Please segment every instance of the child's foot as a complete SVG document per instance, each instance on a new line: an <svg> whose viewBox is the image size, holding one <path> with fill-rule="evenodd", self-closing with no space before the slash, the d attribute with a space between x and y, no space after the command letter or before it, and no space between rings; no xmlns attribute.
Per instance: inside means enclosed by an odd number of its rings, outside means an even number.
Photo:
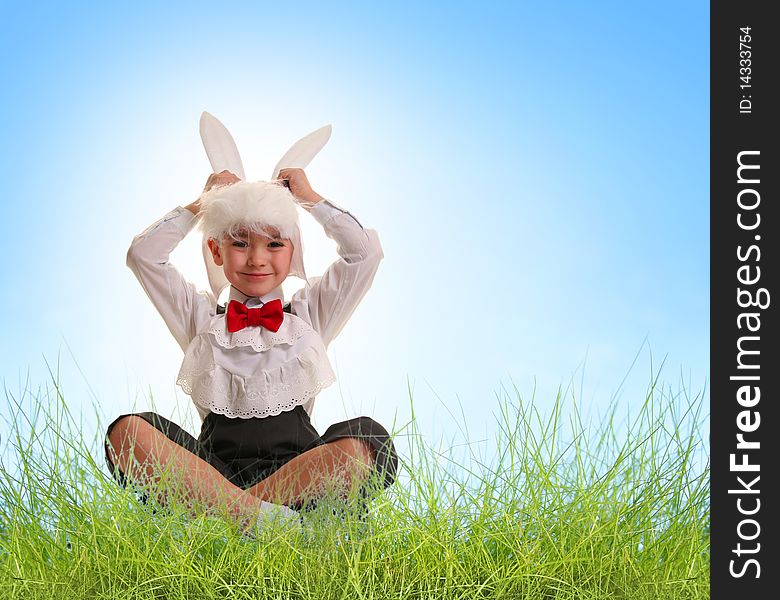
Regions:
<svg viewBox="0 0 780 600"><path fill-rule="evenodd" d="M261 507L259 517L259 521L272 520L290 520L299 521L299 516L298 512L282 504L277 504L261 501Z"/></svg>
<svg viewBox="0 0 780 600"><path fill-rule="evenodd" d="M255 520L247 519L242 525L242 532L244 536L255 540L262 530L276 527L287 528L297 531L301 531L301 521L299 513L283 505L270 503L261 500L261 506L260 511Z"/></svg>

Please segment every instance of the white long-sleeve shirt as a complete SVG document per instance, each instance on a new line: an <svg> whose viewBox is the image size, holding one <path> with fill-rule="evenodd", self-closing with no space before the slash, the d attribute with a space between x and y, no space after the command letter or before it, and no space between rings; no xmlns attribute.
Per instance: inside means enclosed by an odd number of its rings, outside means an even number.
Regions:
<svg viewBox="0 0 780 600"><path fill-rule="evenodd" d="M310 278L306 286L295 293L290 301L291 313L285 313L283 323L276 333L261 327L248 327L232 334L227 331L224 314L216 313L216 300L210 292L196 290L169 262L169 255L195 224L195 217L189 210L178 207L134 238L127 255L127 262L185 354L177 382L191 397L202 419L210 412L243 418L272 416L300 405L311 415L316 394L335 380L325 349L342 329L371 285L383 253L376 231L362 227L352 215L324 199L309 211L323 227L327 236L335 241L340 259L331 264L322 276ZM277 298L285 302L280 287L261 298L249 298L231 287L231 298L255 307Z"/></svg>

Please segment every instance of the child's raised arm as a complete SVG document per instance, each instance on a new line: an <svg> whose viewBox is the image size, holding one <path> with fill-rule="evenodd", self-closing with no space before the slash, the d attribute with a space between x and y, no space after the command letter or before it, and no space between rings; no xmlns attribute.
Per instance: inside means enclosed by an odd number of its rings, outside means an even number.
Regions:
<svg viewBox="0 0 780 600"><path fill-rule="evenodd" d="M337 251L341 258L330 265L321 277L310 279L310 285L295 294L292 301L296 306L296 315L301 308L300 303L304 303L308 312L312 326L319 332L326 346L338 335L370 287L380 262L384 255L376 231L364 228L353 216L313 191L302 169L282 169L279 178L286 179L295 198L323 227L327 236L337 242Z"/></svg>
<svg viewBox="0 0 780 600"><path fill-rule="evenodd" d="M176 208L133 239L127 254L127 264L134 273L181 348L186 349L200 327L211 315L213 300L207 293L200 292L177 271L169 261L170 254L193 227L200 205L200 198L182 208ZM204 188L204 192L218 185L228 185L237 181L238 177L226 171L210 175Z"/></svg>

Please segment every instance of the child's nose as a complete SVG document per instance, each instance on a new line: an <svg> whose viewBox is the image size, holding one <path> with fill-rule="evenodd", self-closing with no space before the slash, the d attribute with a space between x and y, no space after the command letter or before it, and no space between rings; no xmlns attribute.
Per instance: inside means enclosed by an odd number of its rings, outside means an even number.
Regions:
<svg viewBox="0 0 780 600"><path fill-rule="evenodd" d="M248 260L249 264L256 265L261 265L267 263L269 254L266 248L262 245L252 245L248 254Z"/></svg>

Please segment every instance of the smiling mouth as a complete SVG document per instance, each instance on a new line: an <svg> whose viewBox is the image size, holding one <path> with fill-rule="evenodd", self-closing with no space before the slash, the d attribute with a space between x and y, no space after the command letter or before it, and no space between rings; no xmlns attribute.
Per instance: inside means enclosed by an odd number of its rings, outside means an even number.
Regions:
<svg viewBox="0 0 780 600"><path fill-rule="evenodd" d="M267 273L269 274L257 273L244 273L245 276L253 278L259 278L271 276L273 274Z"/></svg>

